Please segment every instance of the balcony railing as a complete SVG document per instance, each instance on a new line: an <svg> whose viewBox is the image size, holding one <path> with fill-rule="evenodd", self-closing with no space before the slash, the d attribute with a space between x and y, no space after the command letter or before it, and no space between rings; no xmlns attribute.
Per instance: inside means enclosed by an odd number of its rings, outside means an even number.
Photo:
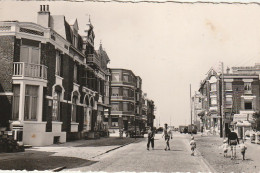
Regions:
<svg viewBox="0 0 260 173"><path fill-rule="evenodd" d="M47 67L43 65L37 64L33 64L22 62L14 62L13 65L13 77L26 77L42 79L47 80Z"/></svg>
<svg viewBox="0 0 260 173"><path fill-rule="evenodd" d="M94 54L88 54L87 59L87 63L92 63L100 67L101 65L100 61L96 55Z"/></svg>

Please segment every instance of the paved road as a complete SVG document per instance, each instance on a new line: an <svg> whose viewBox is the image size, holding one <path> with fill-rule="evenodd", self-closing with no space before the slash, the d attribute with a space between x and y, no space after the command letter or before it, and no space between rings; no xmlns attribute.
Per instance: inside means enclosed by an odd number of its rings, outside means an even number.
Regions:
<svg viewBox="0 0 260 173"><path fill-rule="evenodd" d="M141 142L131 144L116 150L103 155L95 159L100 161L90 166L84 167L80 167L72 170L91 171L103 171L110 172L127 171L142 172L146 171L161 172L170 172L174 171L187 172L197 172L199 171L204 172L208 172L210 171L199 155L191 156L188 143L189 135L182 135L178 133L174 133L173 138L170 143L171 147L171 151L164 151L165 143L160 133L155 136L155 150L151 150L147 151L146 146L147 139Z"/></svg>

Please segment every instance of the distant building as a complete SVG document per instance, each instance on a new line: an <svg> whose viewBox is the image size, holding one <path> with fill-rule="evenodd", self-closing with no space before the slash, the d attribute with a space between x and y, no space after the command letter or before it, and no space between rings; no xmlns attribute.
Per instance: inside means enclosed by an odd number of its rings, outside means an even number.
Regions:
<svg viewBox="0 0 260 173"><path fill-rule="evenodd" d="M197 126L198 130L200 130L201 120L199 115L200 115L201 112L202 114L202 95L198 92L194 92L196 93L192 96L191 100L192 98L192 123Z"/></svg>
<svg viewBox="0 0 260 173"><path fill-rule="evenodd" d="M110 69L111 77L111 113L108 121L110 129L111 128L120 129L125 128L123 129L127 130L129 126L134 126L137 113L136 112L136 100L135 96L137 96L136 92L137 88L137 78L134 73L130 70L124 69Z"/></svg>
<svg viewBox="0 0 260 173"><path fill-rule="evenodd" d="M146 124L147 127L153 127L154 125L155 113L154 115L155 107L154 101L147 98L147 94L145 92L143 95L143 99L142 114L144 118L146 118L147 121Z"/></svg>

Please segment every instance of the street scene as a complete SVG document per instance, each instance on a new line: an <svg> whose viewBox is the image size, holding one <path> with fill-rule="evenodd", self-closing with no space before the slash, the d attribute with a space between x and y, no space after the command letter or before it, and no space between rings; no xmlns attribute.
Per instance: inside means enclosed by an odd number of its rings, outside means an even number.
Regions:
<svg viewBox="0 0 260 173"><path fill-rule="evenodd" d="M256 4L196 3L125 3L113 2L109 3L97 2L45 2L31 1L27 3L22 1L13 2L1 1L0 6L0 172L14 170L64 172L78 171L85 172L254 172L260 171L260 29L260 23L255 20L260 17L260 6Z"/></svg>

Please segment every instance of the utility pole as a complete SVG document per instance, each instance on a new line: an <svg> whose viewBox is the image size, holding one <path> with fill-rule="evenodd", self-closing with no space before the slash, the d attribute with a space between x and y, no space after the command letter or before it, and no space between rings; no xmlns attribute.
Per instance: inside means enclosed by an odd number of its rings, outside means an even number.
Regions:
<svg viewBox="0 0 260 173"><path fill-rule="evenodd" d="M224 126L223 128L224 124L224 107L225 105L224 100L225 102L224 97L225 99L224 93L225 95L224 88L224 65L222 61L221 63L222 77L221 81L222 85L221 90L222 88L221 97L222 98L221 105L221 111L220 126L220 135L221 139L223 136L225 139Z"/></svg>
<svg viewBox="0 0 260 173"><path fill-rule="evenodd" d="M192 104L191 91L191 83L190 85L190 106L191 120L191 126L192 124Z"/></svg>

